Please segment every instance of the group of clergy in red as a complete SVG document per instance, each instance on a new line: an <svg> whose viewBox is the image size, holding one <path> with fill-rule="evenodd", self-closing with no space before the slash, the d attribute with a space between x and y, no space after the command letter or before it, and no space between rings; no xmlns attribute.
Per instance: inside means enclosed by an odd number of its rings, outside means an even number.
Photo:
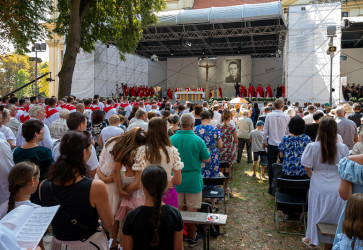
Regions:
<svg viewBox="0 0 363 250"><path fill-rule="evenodd" d="M250 82L248 89L246 89L244 85L241 84L239 93L240 97L245 98L251 98L255 97L259 98L268 97L273 97L271 86L268 83L265 90L262 86L260 83L255 90L255 88ZM285 86L283 85L281 86L282 90L282 97L285 97Z"/></svg>
<svg viewBox="0 0 363 250"><path fill-rule="evenodd" d="M145 85L135 86L129 87L126 85L124 85L123 88L123 96L126 97L130 96L131 97L137 97L137 96L141 98L146 97L153 97L155 94L155 92L153 88L152 87L148 87Z"/></svg>

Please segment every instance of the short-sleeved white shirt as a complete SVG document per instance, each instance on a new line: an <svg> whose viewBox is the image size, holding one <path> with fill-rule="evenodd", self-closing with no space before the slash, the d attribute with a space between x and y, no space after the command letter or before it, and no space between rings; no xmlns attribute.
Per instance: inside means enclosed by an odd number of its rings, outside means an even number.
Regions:
<svg viewBox="0 0 363 250"><path fill-rule="evenodd" d="M12 130L8 127L3 125L3 126L0 127L0 132L2 132L5 136L6 140L13 140L14 144L16 142L16 138Z"/></svg>
<svg viewBox="0 0 363 250"><path fill-rule="evenodd" d="M110 138L114 136L118 136L125 132L124 131L124 130L118 127L114 126L109 126L102 129L101 133L103 144L104 146L105 144L105 142Z"/></svg>

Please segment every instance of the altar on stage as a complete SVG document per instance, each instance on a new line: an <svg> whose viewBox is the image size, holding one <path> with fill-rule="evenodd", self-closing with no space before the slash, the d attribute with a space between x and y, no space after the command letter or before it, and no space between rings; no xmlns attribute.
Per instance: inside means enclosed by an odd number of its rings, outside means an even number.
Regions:
<svg viewBox="0 0 363 250"><path fill-rule="evenodd" d="M198 92L190 91L188 92L175 92L175 99L178 99L182 101L200 101L202 97L204 100L205 96L205 92Z"/></svg>

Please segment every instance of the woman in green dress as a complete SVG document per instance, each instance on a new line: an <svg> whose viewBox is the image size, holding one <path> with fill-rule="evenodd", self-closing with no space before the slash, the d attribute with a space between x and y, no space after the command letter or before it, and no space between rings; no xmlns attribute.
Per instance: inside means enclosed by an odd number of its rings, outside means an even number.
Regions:
<svg viewBox="0 0 363 250"><path fill-rule="evenodd" d="M38 145L41 140L42 142L44 135L44 125L40 120L30 119L23 123L22 128L22 135L25 139L26 143L20 146L15 149L13 155L15 165L20 162L28 161L32 162L38 166L40 170L40 182L45 179L46 174L50 166L53 162L52 154L50 149ZM35 193L31 195L31 202L36 204L40 204L38 192L38 188Z"/></svg>

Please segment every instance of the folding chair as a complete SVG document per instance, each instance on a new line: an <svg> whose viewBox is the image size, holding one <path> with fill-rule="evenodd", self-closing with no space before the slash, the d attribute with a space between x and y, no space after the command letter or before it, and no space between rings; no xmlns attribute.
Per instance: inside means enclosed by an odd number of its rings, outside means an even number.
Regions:
<svg viewBox="0 0 363 250"><path fill-rule="evenodd" d="M223 200L224 209L224 213L226 213L225 192L224 189L225 177L218 177L214 178L203 178L203 181L204 187L202 191L202 198L211 198L209 199L215 198L217 199L222 198ZM213 186L211 187L208 186ZM218 186L223 186L221 187Z"/></svg>
<svg viewBox="0 0 363 250"><path fill-rule="evenodd" d="M296 235L300 235L304 236L306 231L306 218L305 213L307 205L308 197L308 191L310 183L310 179L304 179L300 180L290 179L277 178L276 185L277 183L277 189L275 195L275 201L274 218L276 222L276 228L279 233L289 234ZM302 217L304 225L304 234L292 232L283 232L279 230L279 224L278 211L283 209L278 205L289 205L303 208L302 209L303 217ZM299 193L295 193L298 190L304 190L307 192ZM285 193L288 190L295 191L294 193Z"/></svg>
<svg viewBox="0 0 363 250"><path fill-rule="evenodd" d="M282 177L282 164L280 163L274 163L272 166L273 177L272 184L272 195L275 195L277 184L277 178L278 178ZM270 173L270 170L269 171Z"/></svg>

